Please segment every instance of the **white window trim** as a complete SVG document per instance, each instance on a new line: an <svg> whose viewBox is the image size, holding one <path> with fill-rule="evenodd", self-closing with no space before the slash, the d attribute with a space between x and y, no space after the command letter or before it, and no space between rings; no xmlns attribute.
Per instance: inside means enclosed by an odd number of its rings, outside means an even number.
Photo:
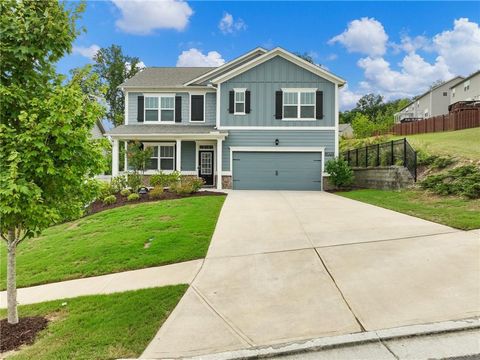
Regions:
<svg viewBox="0 0 480 360"><path fill-rule="evenodd" d="M246 88L235 88L233 89L234 93L234 111L233 115L246 115ZM236 109L236 104L238 103L243 103L244 105L244 111L242 112L237 112ZM244 94L244 98L243 102L239 101L236 100L236 94L238 93L242 93Z"/></svg>
<svg viewBox="0 0 480 360"><path fill-rule="evenodd" d="M215 140L210 140L200 141L198 140L194 142L196 143L195 150L195 167L196 175L198 175L199 163L199 157L200 145L212 145L214 149L206 149L203 151L213 151L214 154L214 177L217 173L217 162L215 159L217 159L216 142ZM215 179L214 181L214 186L215 184Z"/></svg>
<svg viewBox="0 0 480 360"><path fill-rule="evenodd" d="M176 152L175 145L176 147L176 142L144 142L143 144L145 148L148 147L157 147L158 149L158 157L151 156L153 157L150 158L156 158L157 160L157 169L146 169L145 173L149 173L147 172L154 173L160 171L164 173L172 173L172 172L177 170L176 167ZM173 157L161 157L160 145L161 146L166 146L173 147L174 149L173 153ZM161 159L172 159L173 161L173 169L171 170L164 170L160 169L160 165Z"/></svg>
<svg viewBox="0 0 480 360"><path fill-rule="evenodd" d="M144 93L144 123L153 124L174 124L175 122L175 98L176 94L174 93L167 93L157 94L159 93L152 94ZM174 100L173 113L173 121L161 121L161 99L162 97L166 97L171 98L172 96ZM147 112L146 103L146 98L148 97L154 97L158 98L158 106L157 110L158 112L158 116L157 121L147 121L146 118L146 110ZM151 108L150 108L147 110L155 110ZM163 109L166 110L172 110L170 109Z"/></svg>
<svg viewBox="0 0 480 360"><path fill-rule="evenodd" d="M189 92L189 122L192 123L205 123L206 121L206 93L204 92ZM203 97L203 108L204 112L203 117L203 121L196 120L192 120L192 95L202 95Z"/></svg>
<svg viewBox="0 0 480 360"><path fill-rule="evenodd" d="M316 121L316 118L300 118L301 110L301 93L303 92L314 93L314 116L316 113L316 94L317 88L282 88L282 121ZM284 110L285 106L294 106L292 105L285 105L283 99L283 93L297 93L297 110L298 118L284 118ZM311 106L311 104L306 104L303 106Z"/></svg>

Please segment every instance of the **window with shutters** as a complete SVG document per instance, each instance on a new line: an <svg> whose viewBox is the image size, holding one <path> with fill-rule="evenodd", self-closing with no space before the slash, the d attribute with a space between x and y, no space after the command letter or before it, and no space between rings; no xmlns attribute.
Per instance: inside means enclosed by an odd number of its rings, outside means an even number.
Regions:
<svg viewBox="0 0 480 360"><path fill-rule="evenodd" d="M153 153L151 157L146 165L146 170L152 170L171 171L175 170L175 147L172 143L172 145L160 145L159 146L147 145L153 147Z"/></svg>
<svg viewBox="0 0 480 360"><path fill-rule="evenodd" d="M297 90L293 90L283 89L283 120L315 120L316 93L314 89Z"/></svg>
<svg viewBox="0 0 480 360"><path fill-rule="evenodd" d="M172 93L167 95L146 95L144 98L144 105L145 117L144 115L145 122L174 122L175 116L175 97Z"/></svg>
<svg viewBox="0 0 480 360"><path fill-rule="evenodd" d="M245 115L246 113L245 109L246 109L245 101L246 97L245 95L246 89L234 89L234 115Z"/></svg>

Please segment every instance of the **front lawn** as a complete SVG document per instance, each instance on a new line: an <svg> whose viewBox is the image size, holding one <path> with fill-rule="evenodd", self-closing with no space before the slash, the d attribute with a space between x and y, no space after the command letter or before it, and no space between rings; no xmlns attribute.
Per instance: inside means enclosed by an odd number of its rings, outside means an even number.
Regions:
<svg viewBox="0 0 480 360"><path fill-rule="evenodd" d="M17 285L21 287L130 270L185 261L205 257L225 196L204 196L126 206L104 211L75 221L52 227L46 230L41 237L26 240L19 245L17 252ZM6 248L3 241L0 247L0 281L0 288L6 289Z"/></svg>
<svg viewBox="0 0 480 360"><path fill-rule="evenodd" d="M476 229L480 228L480 200L469 200L453 197L442 197L433 195L427 192L411 190L393 191L369 189L344 192L338 192L337 195L364 202L435 222L450 226L456 228L466 230Z"/></svg>
<svg viewBox="0 0 480 360"><path fill-rule="evenodd" d="M189 285L172 286L105 295L88 296L24 306L19 307L19 316L40 316L47 317L50 321L47 328L41 332L33 345L24 348L7 359L17 360L28 359L66 359L86 360L95 359L135 358L140 355L176 305ZM2 318L6 315L5 309L0 311Z"/></svg>

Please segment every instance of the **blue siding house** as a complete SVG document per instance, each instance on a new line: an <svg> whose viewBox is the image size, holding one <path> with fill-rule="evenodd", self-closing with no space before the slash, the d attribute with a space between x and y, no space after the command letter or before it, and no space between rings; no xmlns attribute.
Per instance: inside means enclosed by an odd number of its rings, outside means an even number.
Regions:
<svg viewBox="0 0 480 360"><path fill-rule="evenodd" d="M277 48L269 51L258 48L217 68L146 68L124 83L121 88L125 95L125 122L108 133L113 139L112 164L112 176L128 170L127 158L124 169L119 169L119 144L131 141L141 141L145 147L153 147L153 155L147 166L147 173L179 171L184 175L202 176L207 186L238 189L321 190L323 185L325 161L338 156L338 90L345 84L344 80L322 68L310 63L283 49Z"/></svg>

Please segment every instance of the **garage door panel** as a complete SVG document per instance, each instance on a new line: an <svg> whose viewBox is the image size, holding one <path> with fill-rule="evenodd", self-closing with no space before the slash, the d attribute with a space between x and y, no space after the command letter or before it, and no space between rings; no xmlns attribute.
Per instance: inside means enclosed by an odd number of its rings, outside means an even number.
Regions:
<svg viewBox="0 0 480 360"><path fill-rule="evenodd" d="M321 153L316 152L237 152L233 154L233 188L238 189L279 190L321 190Z"/></svg>

